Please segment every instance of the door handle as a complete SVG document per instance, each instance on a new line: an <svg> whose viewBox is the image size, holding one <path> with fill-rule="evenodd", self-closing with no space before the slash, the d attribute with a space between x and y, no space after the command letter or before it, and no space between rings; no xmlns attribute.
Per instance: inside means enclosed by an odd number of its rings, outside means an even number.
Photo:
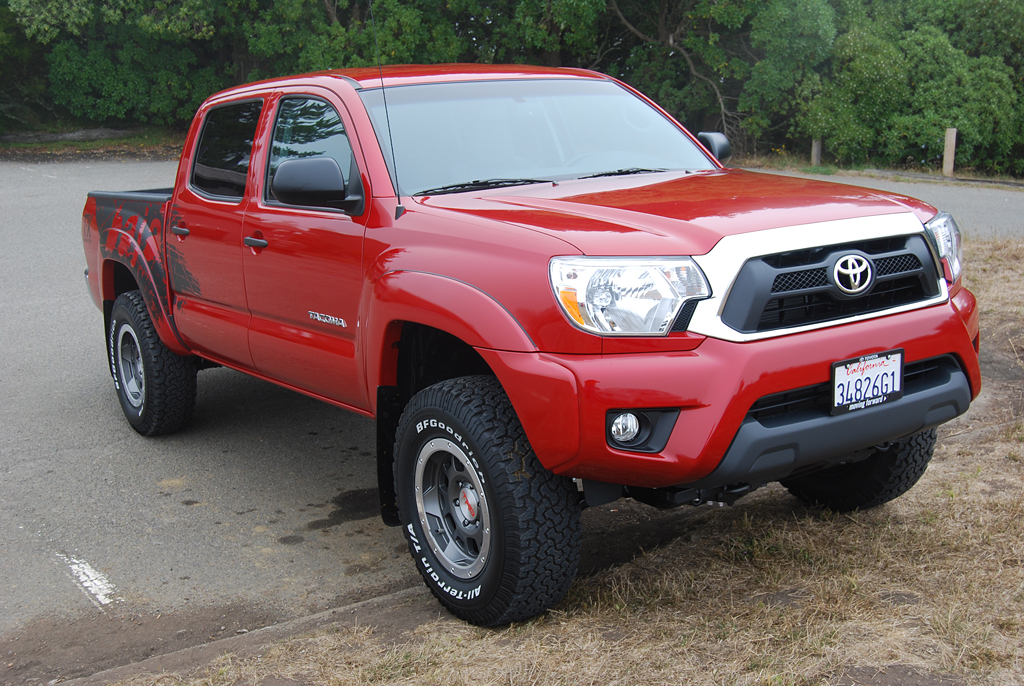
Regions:
<svg viewBox="0 0 1024 686"><path fill-rule="evenodd" d="M180 236L188 236L190 232L185 226L181 225L172 225L170 229L172 234Z"/></svg>
<svg viewBox="0 0 1024 686"><path fill-rule="evenodd" d="M254 248L266 248L268 245L268 241L258 238L249 236L243 239L244 244L249 247Z"/></svg>

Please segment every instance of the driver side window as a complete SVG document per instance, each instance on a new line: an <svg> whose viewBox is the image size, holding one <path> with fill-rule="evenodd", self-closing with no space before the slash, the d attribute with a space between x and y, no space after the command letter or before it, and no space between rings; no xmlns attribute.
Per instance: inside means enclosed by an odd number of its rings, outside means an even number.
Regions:
<svg viewBox="0 0 1024 686"><path fill-rule="evenodd" d="M353 152L340 117L334 108L323 100L305 97L297 98L285 98L280 102L268 166L265 199L274 200L271 191L274 175L281 163L289 159L323 157L333 158L337 162L347 185Z"/></svg>

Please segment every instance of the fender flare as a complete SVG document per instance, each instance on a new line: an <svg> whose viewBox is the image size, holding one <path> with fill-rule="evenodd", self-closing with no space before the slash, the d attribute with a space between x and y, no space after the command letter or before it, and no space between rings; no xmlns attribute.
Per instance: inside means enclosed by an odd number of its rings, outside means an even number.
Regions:
<svg viewBox="0 0 1024 686"><path fill-rule="evenodd" d="M409 321L433 327L451 334L477 350L502 384L529 437L544 437L538 456L549 469L577 455L580 446L578 384L572 372L543 355L511 313L485 292L461 281L426 272L398 271L388 273L376 283L367 320L367 349L380 352L368 362L369 397L380 403L380 389L396 386L393 370L397 365L397 350L394 344L402 333L393 323ZM374 406L373 412L379 423L382 407Z"/></svg>
<svg viewBox="0 0 1024 686"><path fill-rule="evenodd" d="M392 326L396 322L415 322L447 332L472 347L523 352L537 352L537 347L521 325L510 312L490 295L476 287L456 279L428 272L399 270L386 273L375 284L369 299L364 337L366 350L373 355L366 359L367 398L376 399L376 387L394 385L393 364L397 358L397 351L392 345L401 333Z"/></svg>
<svg viewBox="0 0 1024 686"><path fill-rule="evenodd" d="M180 355L192 355L191 351L180 340L169 311L164 305L165 280L156 240L150 228L144 219L136 216L128 220L123 227L101 229L100 234L100 256L101 260L100 293L102 301L112 303L115 298L114 275L114 262L127 268L137 283L155 329L162 342L172 351ZM159 231L159 222L153 229Z"/></svg>

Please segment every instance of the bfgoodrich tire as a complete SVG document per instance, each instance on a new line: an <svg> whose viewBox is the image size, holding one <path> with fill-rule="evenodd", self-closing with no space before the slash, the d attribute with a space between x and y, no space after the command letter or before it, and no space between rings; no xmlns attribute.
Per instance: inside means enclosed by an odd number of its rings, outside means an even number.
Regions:
<svg viewBox="0 0 1024 686"><path fill-rule="evenodd" d="M505 393L494 377L472 376L442 382L416 393L404 411L398 429L395 450L395 485L403 529L413 558L428 588L452 614L479 626L496 626L531 617L558 603L568 591L577 570L581 544L579 494L571 480L548 472L539 462Z"/></svg>
<svg viewBox="0 0 1024 686"><path fill-rule="evenodd" d="M180 356L166 348L156 333L140 292L131 291L122 294L115 300L108 334L109 358L116 391L124 414L131 426L140 434L150 436L171 433L183 427L192 415L196 398L196 366L193 358Z"/></svg>
<svg viewBox="0 0 1024 686"><path fill-rule="evenodd" d="M934 451L937 435L934 428L889 444L885 449L876 449L867 459L780 481L794 496L811 505L822 506L837 511L871 508L895 499L909 490L923 475Z"/></svg>

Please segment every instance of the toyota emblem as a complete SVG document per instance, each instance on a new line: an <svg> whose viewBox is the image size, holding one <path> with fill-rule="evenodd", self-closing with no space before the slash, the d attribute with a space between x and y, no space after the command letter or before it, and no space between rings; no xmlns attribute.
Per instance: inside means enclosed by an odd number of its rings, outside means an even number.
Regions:
<svg viewBox="0 0 1024 686"><path fill-rule="evenodd" d="M862 294L869 288L872 282L872 266L868 259L858 254L849 254L842 257L836 262L833 272L834 281L839 289L843 294L853 296Z"/></svg>

